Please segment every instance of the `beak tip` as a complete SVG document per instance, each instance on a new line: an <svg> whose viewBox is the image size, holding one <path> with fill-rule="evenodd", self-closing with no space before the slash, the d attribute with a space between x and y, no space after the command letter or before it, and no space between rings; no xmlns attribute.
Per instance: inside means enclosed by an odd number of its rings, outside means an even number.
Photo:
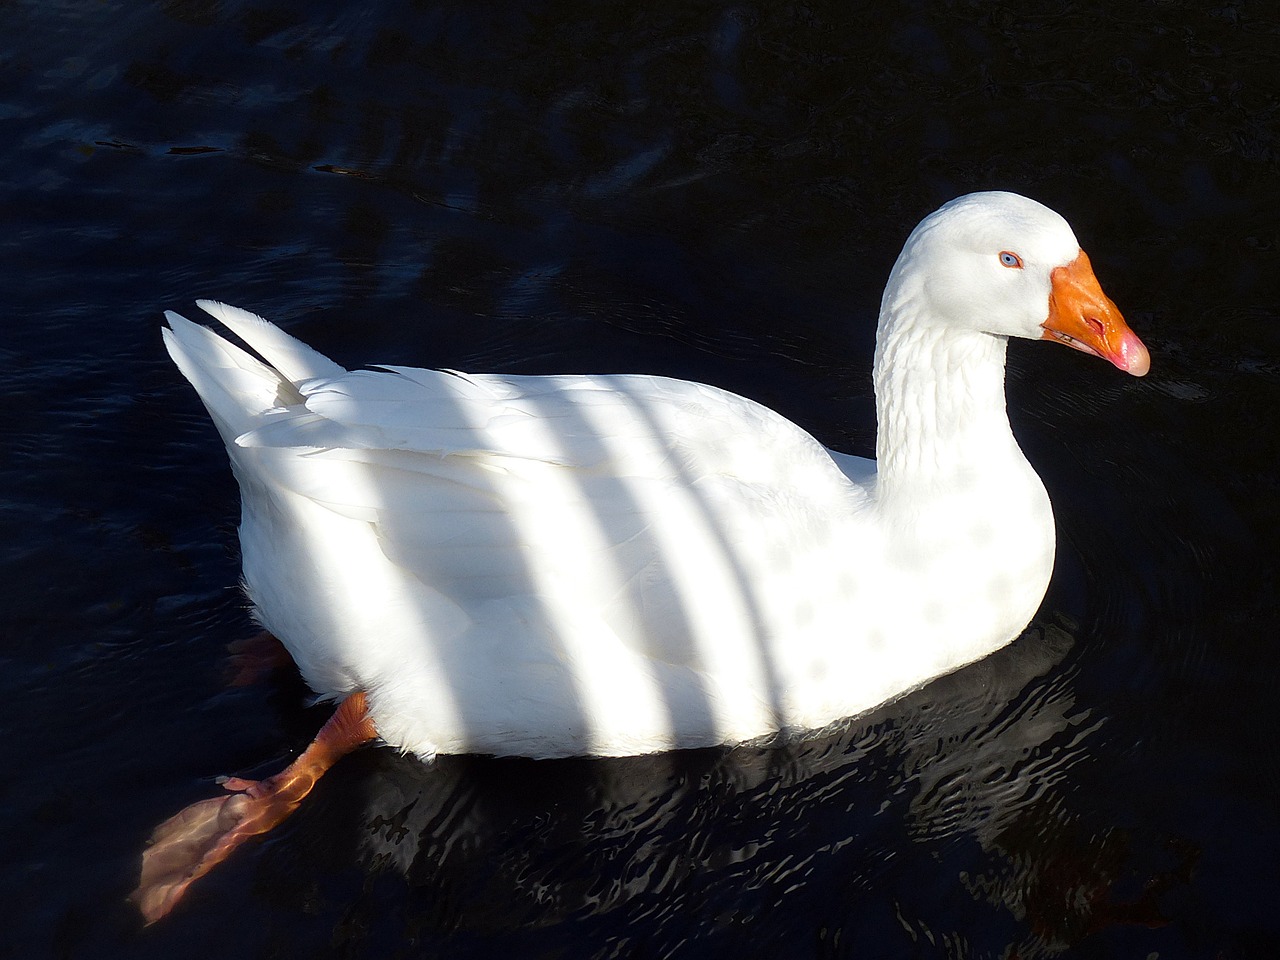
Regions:
<svg viewBox="0 0 1280 960"><path fill-rule="evenodd" d="M1148 349L1131 331L1121 344L1119 354L1119 361L1116 365L1135 377L1144 377L1150 370L1150 355Z"/></svg>

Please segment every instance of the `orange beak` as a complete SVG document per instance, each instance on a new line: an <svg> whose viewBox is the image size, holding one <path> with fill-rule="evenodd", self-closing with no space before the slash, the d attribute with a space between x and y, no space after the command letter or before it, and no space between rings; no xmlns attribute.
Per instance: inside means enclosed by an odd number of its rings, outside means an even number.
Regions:
<svg viewBox="0 0 1280 960"><path fill-rule="evenodd" d="M1144 376L1150 368L1149 351L1127 325L1115 304L1103 293L1086 254L1081 250L1075 261L1052 270L1048 318L1041 324L1045 332L1041 338L1063 343L1073 348L1108 360L1118 368L1136 376Z"/></svg>

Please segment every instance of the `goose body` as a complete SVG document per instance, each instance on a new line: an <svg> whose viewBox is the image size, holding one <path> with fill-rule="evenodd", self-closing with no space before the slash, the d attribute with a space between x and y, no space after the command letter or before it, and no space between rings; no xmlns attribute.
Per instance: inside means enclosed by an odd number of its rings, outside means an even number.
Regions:
<svg viewBox="0 0 1280 960"><path fill-rule="evenodd" d="M203 399L226 444L242 494L241 536L245 584L260 623L284 643L314 691L333 700L361 690L380 738L423 757L463 752L533 756L618 755L746 741L784 730L813 729L861 712L1009 643L1034 615L1053 569L1054 527L1048 495L1012 436L1003 399L1007 336L1059 338L1143 374L1147 355L1085 266L1080 278L1080 247L1063 218L1025 197L996 193L961 197L925 220L910 237L883 296L875 366L879 430L876 462L829 451L799 427L751 400L702 384L650 376L496 376L400 367L347 371L262 319L224 304L199 303L261 355L261 361L204 327L169 312L168 350Z"/></svg>
<svg viewBox="0 0 1280 960"><path fill-rule="evenodd" d="M292 813L318 778L344 753L375 738L424 758L463 752L529 756L620 755L748 741L784 731L814 730L862 712L1009 643L1035 614L1052 572L1055 537L1049 497L1012 436L1003 398L1007 338L1050 339L1105 358L1133 375L1146 374L1150 357L1100 287L1067 222L1036 202L1005 192L959 197L925 219L909 237L886 285L879 321L874 374L878 425L876 461L830 451L784 417L750 400L700 384L649 376L505 377L393 366L350 372L253 314L218 303L199 302L262 358L171 312L167 348L206 406L226 445L241 491L244 582L259 621L284 644L313 690L340 705L309 747L281 773L262 781L224 780L228 793L190 805L155 829L133 897L148 922L164 916L199 876Z"/></svg>

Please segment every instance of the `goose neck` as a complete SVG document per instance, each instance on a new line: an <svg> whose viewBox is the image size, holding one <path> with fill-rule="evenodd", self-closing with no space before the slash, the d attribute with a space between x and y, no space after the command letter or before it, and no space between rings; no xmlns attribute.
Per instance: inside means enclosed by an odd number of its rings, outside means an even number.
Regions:
<svg viewBox="0 0 1280 960"><path fill-rule="evenodd" d="M1005 337L945 325L928 316L918 297L886 295L878 334L874 372L878 419L877 455L881 494L944 485L953 490L956 483L1006 468L1011 459L1025 464L1010 430L1004 394Z"/></svg>

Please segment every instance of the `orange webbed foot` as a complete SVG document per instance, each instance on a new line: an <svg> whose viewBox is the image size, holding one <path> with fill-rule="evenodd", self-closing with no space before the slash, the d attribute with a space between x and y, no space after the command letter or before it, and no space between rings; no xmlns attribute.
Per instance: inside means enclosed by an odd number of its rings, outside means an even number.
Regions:
<svg viewBox="0 0 1280 960"><path fill-rule="evenodd" d="M208 799L192 804L157 827L143 856L140 882L131 899L136 903L147 922L151 923L167 914L183 895L189 885L222 861L245 840L281 822L293 810L276 807L274 823L264 824L263 811L254 809L254 799L247 794L237 793Z"/></svg>
<svg viewBox="0 0 1280 960"><path fill-rule="evenodd" d="M168 914L195 880L207 873L247 839L267 832L291 815L319 779L340 757L377 736L368 714L365 695L359 691L346 698L305 751L282 772L261 782L229 777L222 784L231 793L193 803L157 827L143 856L140 883L131 898L149 924Z"/></svg>

